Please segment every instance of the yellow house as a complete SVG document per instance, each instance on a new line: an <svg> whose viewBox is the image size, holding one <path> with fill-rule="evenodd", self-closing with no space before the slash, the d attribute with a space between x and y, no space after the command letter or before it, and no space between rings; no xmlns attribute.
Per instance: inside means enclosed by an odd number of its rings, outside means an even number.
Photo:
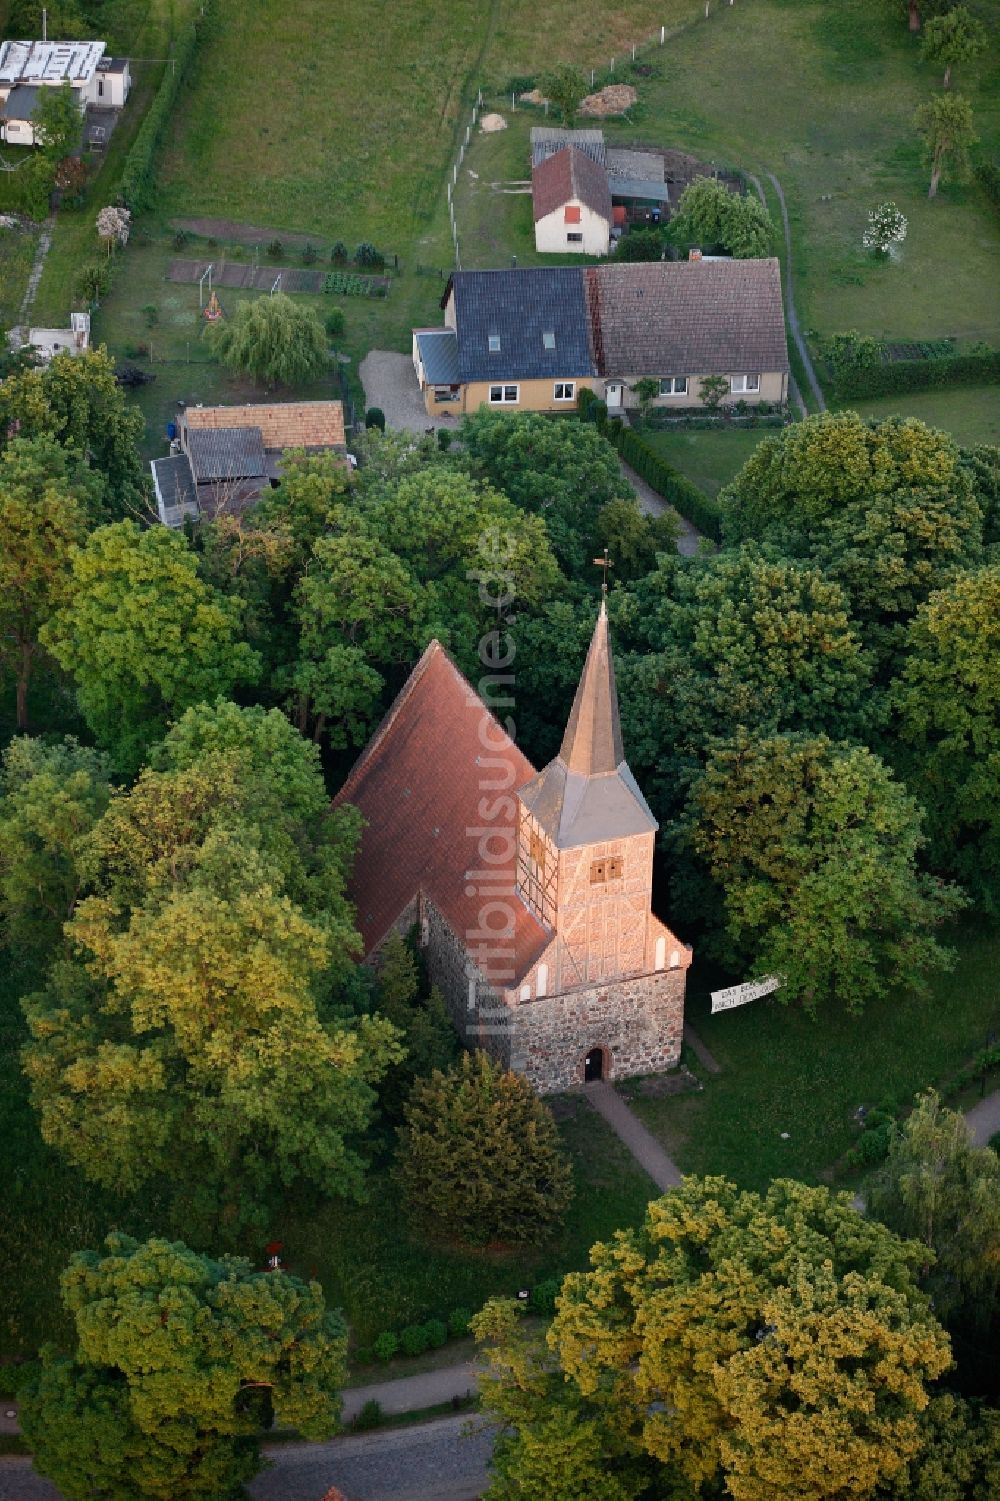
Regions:
<svg viewBox="0 0 1000 1501"><path fill-rule="evenodd" d="M454 272L442 300L445 328L413 330L413 363L428 415L439 417L473 412L483 405L504 410L566 412L575 410L579 387L595 388L597 373L590 345L584 283L577 267L542 268Z"/></svg>

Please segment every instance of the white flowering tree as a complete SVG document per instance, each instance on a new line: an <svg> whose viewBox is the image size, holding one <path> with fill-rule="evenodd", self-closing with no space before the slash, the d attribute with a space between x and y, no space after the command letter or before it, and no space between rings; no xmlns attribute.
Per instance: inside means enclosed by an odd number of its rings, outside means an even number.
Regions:
<svg viewBox="0 0 1000 1501"><path fill-rule="evenodd" d="M906 238L908 226L907 219L893 202L887 200L870 211L868 217L868 225L863 233L863 247L883 256L888 254L893 245L902 244Z"/></svg>
<svg viewBox="0 0 1000 1501"><path fill-rule="evenodd" d="M114 245L124 246L129 239L131 213L125 208L109 205L99 212L96 221L97 234L107 246L109 255Z"/></svg>

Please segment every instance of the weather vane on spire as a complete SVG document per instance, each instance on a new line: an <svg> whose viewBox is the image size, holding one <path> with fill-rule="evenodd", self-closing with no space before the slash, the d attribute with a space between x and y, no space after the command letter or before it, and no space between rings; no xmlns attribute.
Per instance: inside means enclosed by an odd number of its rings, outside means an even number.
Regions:
<svg viewBox="0 0 1000 1501"><path fill-rule="evenodd" d="M613 565L609 557L609 550L606 546L602 557L593 559L594 565L603 568L602 591L602 596L606 598L608 593L608 571Z"/></svg>

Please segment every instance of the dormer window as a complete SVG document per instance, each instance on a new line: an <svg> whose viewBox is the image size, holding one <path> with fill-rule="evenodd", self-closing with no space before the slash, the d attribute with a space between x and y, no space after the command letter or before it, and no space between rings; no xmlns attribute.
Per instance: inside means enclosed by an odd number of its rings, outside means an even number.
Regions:
<svg viewBox="0 0 1000 1501"><path fill-rule="evenodd" d="M501 348L501 342L499 334L488 334L488 349L490 353L499 353Z"/></svg>
<svg viewBox="0 0 1000 1501"><path fill-rule="evenodd" d="M554 331L543 331L542 338L544 350L554 350L556 346L556 337Z"/></svg>

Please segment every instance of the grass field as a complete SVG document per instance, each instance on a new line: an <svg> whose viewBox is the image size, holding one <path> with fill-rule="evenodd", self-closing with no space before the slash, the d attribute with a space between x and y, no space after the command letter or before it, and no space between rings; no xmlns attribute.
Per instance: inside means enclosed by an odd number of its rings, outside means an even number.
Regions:
<svg viewBox="0 0 1000 1501"><path fill-rule="evenodd" d="M778 435L781 430L772 428L747 429L646 431L643 436L663 458L709 495L713 497L734 477L764 437Z"/></svg>
<svg viewBox="0 0 1000 1501"><path fill-rule="evenodd" d="M947 431L964 447L979 443L1000 444L1000 388L994 387L960 388L953 391L935 391L846 403L867 417L881 418L897 413L917 418Z"/></svg>
<svg viewBox="0 0 1000 1501"><path fill-rule="evenodd" d="M808 1182L826 1181L829 1169L856 1139L859 1131L852 1118L858 1106L888 1102L895 1108L905 1107L920 1088L943 1082L985 1045L988 1032L1000 1032L1000 991L997 986L1000 928L970 921L961 925L952 937L959 959L952 973L935 978L927 1000L902 992L869 1007L860 1019L830 1010L815 1021L771 998L711 1017L709 991L732 980L698 964L685 1013L722 1066L721 1075L707 1076L703 1093L657 1099L635 1094L636 1110L673 1153L684 1172L719 1172L757 1189L776 1176L792 1176Z"/></svg>

